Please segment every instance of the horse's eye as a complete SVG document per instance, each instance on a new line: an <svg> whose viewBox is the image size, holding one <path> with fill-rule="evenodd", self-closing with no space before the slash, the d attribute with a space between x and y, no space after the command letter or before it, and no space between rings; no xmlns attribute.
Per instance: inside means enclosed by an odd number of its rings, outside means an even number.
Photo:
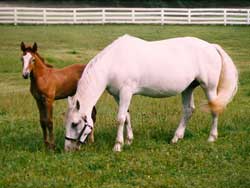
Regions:
<svg viewBox="0 0 250 188"><path fill-rule="evenodd" d="M72 122L71 127L74 128L79 124L77 123Z"/></svg>

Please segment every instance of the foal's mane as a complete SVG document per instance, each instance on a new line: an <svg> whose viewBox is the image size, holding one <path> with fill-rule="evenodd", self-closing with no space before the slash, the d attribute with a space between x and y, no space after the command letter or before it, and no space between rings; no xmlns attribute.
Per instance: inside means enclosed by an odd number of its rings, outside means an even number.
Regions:
<svg viewBox="0 0 250 188"><path fill-rule="evenodd" d="M44 59L45 58L41 57L39 53L37 52L34 54L37 55L38 58L41 59L41 60L43 64L50 68L53 68L53 65L47 64Z"/></svg>

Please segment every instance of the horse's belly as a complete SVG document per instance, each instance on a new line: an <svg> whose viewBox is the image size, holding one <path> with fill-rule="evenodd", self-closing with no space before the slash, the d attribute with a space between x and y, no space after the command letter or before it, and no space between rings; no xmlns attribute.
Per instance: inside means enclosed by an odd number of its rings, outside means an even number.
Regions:
<svg viewBox="0 0 250 188"><path fill-rule="evenodd" d="M167 90L152 88L142 87L144 88L139 88L141 89L134 94L136 94L150 97L157 98L170 97L178 94L179 93L181 92L179 91L169 89Z"/></svg>

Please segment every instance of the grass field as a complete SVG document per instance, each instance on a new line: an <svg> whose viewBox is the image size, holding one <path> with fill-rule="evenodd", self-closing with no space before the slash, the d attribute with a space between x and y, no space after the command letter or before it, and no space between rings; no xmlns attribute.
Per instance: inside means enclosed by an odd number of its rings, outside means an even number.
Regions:
<svg viewBox="0 0 250 188"><path fill-rule="evenodd" d="M34 188L47 187L119 187L123 188L138 187L158 187L227 188L250 188L250 107L250 27L238 26L175 26L125 25L51 26L6 26L0 25L0 164L0 188L11 188L30 187ZM66 111L67 105L66 100L55 102L54 121L57 147L55 153L45 151L42 139L42 133L38 119L38 111L29 91L29 80L23 80L21 76L20 47L20 42L30 43L37 42L40 54L46 58L47 62L59 68L72 63L86 63L103 48L116 38L126 33L150 40L155 40L183 36L195 36L213 43L218 43L231 55L240 72L240 84L238 93L233 101L219 120L219 139L214 143L208 143L207 140L210 129L211 117L199 109L199 105L206 100L200 88L195 91L195 101L197 108L186 130L185 139L175 145L169 144L179 121L181 113L181 105L180 96L163 99L154 99L138 96L134 97L130 108L135 139L131 146L126 146L121 154L112 152L116 134L115 118L117 108L112 98L106 93L102 96L97 105L98 112L94 144L83 146L79 152L67 153L63 152L64 136L64 127L62 113Z"/></svg>

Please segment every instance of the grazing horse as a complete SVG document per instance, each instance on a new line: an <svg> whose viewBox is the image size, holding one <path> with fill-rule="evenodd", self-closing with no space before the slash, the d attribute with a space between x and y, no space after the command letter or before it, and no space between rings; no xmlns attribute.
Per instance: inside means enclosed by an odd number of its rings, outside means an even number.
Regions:
<svg viewBox="0 0 250 188"><path fill-rule="evenodd" d="M52 118L53 104L54 100L62 99L75 94L77 86L77 83L80 78L82 73L85 68L85 64L76 64L60 69L55 69L50 65L45 63L43 58L38 54L37 49L37 45L38 44L34 43L33 47L27 46L27 48L23 42L21 44L21 49L23 53L21 59L23 67L22 74L24 79L30 78L31 81L30 90L31 93L35 99L39 110L40 116L40 123L43 131L44 143L48 149L54 149L55 147L53 131L53 116ZM93 106L91 116L95 123L96 115L96 110ZM90 141L94 141L93 130L90 137ZM49 139L47 133L47 129L49 133Z"/></svg>
<svg viewBox="0 0 250 188"><path fill-rule="evenodd" d="M66 137L74 139L83 142L91 131L93 124L91 118L91 110L105 89L114 97L119 106L117 119L118 123L118 128L114 151L121 151L124 142L123 133L125 124L127 127L127 143L132 143L133 135L128 110L132 96L137 94L157 98L174 96L178 94L182 94L183 114L178 127L172 140L172 143L177 143L178 139L183 139L187 122L191 116L194 108L193 90L200 85L203 89L207 97L208 101L207 107L211 112L213 120L211 130L208 141L212 142L216 140L218 134L217 130L218 116L232 99L237 90L238 80L238 72L233 62L227 53L218 45L209 43L205 41L192 37L176 38L151 42L127 35L124 35L116 40L102 51L90 61L78 83L76 94L70 100L66 123ZM65 139L65 150L71 150L78 146L73 142Z"/></svg>

